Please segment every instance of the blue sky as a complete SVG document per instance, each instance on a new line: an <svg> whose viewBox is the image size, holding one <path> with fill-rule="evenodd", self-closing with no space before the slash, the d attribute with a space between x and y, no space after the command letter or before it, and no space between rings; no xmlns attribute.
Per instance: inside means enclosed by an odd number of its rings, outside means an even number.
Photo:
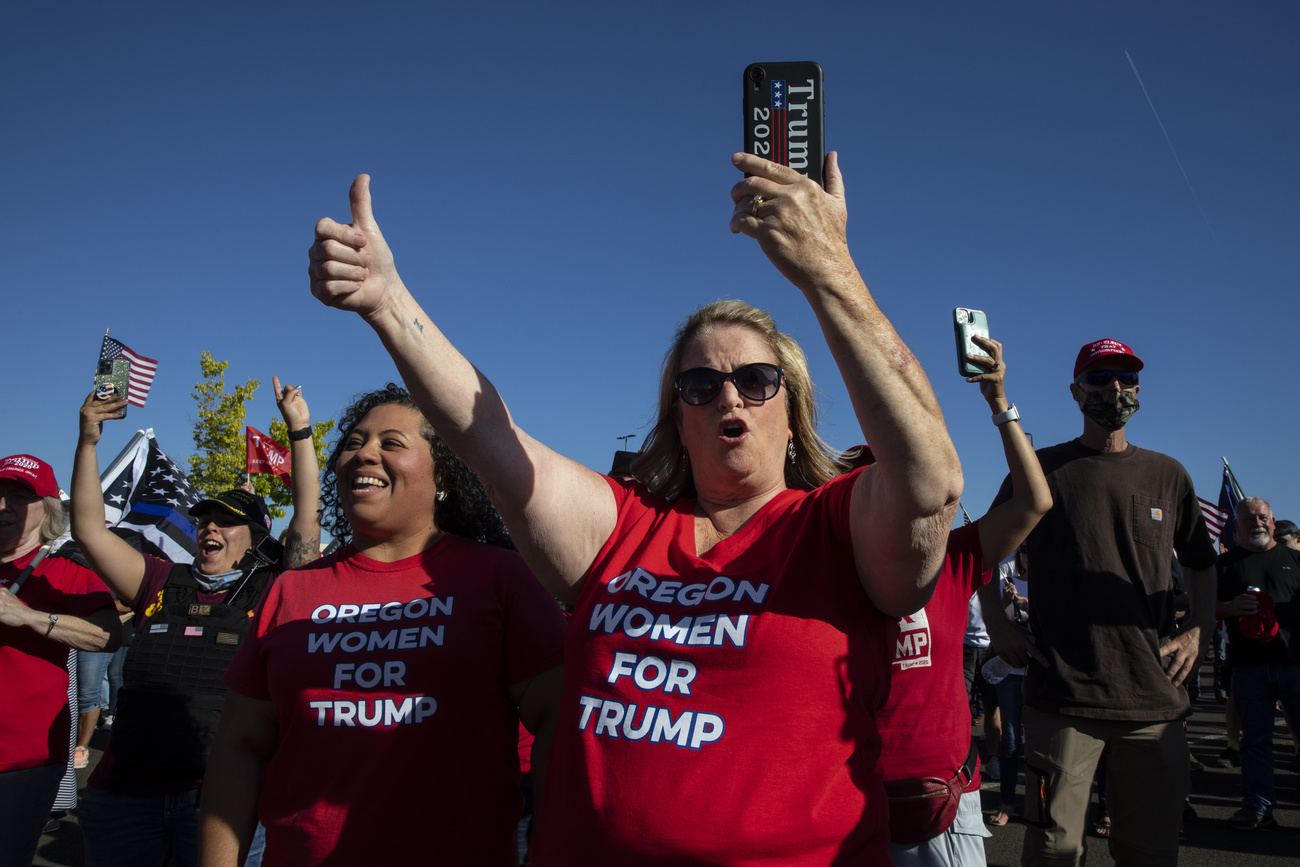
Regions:
<svg viewBox="0 0 1300 867"><path fill-rule="evenodd" d="M407 283L442 330L499 386L517 419L537 437L590 467L606 472L621 435L647 433L658 367L675 325L697 305L725 296L764 306L806 347L823 400L822 435L839 448L861 441L846 392L805 301L768 263L751 239L729 235L731 153L741 146L740 73L749 62L814 59L825 69L827 145L839 151L848 191L850 248L877 300L929 372L964 465L968 509L982 515L1006 472L999 441L977 389L956 375L951 308L980 307L1007 348L1008 390L1039 447L1078 436L1083 422L1066 389L1079 345L1107 335L1131 344L1148 365L1129 440L1182 460L1203 496L1216 500L1223 455L1248 493L1270 498L1278 516L1300 520L1300 494L1288 456L1294 449L1295 300L1300 263L1300 6L1288 3L1117 2L504 4L169 4L13 4L0 17L0 88L4 117L3 297L8 327L0 357L12 380L0 454L31 452L48 460L69 484L78 408L88 389L103 329L161 365L148 405L105 434L101 462L147 425L178 461L189 455L200 351L231 362L227 381L262 380L248 422L266 431L275 412L270 377L302 384L316 420L335 416L353 395L397 376L376 338L356 317L321 307L309 294L305 255L318 217L348 218L347 187L357 172L371 172L375 211Z"/></svg>

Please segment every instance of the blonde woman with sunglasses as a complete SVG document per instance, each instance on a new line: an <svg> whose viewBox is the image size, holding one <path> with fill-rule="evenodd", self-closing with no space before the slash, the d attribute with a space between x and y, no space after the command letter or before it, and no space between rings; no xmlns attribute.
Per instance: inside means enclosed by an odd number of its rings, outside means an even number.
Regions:
<svg viewBox="0 0 1300 867"><path fill-rule="evenodd" d="M873 771L880 747L873 716L885 697L898 617L922 608L932 591L962 487L959 464L925 373L871 297L848 252L843 181L833 152L825 162L826 189L791 170L743 153L732 161L746 177L733 187L731 231L755 238L768 259L807 297L839 366L878 465L837 479L830 449L816 436L812 386L801 351L760 311L738 301L709 305L685 321L666 357L658 397L659 417L631 483L604 477L552 451L518 426L493 386L448 342L404 286L372 212L368 176L358 177L351 190L352 225L321 219L310 255L313 294L328 306L356 312L377 332L422 410L458 455L481 474L528 564L554 594L576 605L566 642L564 686L547 787L548 810L537 831L536 864L887 864L886 805Z"/></svg>

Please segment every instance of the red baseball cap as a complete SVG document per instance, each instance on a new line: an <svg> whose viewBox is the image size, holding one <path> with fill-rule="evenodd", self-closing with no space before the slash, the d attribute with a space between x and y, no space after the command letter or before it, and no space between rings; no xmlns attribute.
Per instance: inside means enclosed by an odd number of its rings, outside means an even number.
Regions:
<svg viewBox="0 0 1300 867"><path fill-rule="evenodd" d="M1272 640L1279 632L1279 626L1276 619L1275 602L1270 595L1261 591L1254 594L1258 603L1258 609L1255 614L1239 617L1239 626L1244 637L1252 642L1266 643Z"/></svg>
<svg viewBox="0 0 1300 867"><path fill-rule="evenodd" d="M1082 371L1096 361L1103 358L1116 356L1131 359L1133 370L1140 371L1145 365L1128 346L1114 339L1104 338L1085 345L1081 348L1077 357L1074 369L1074 377L1077 378Z"/></svg>
<svg viewBox="0 0 1300 867"><path fill-rule="evenodd" d="M8 478L22 483L31 488L36 495L42 497L58 497L59 489L52 469L48 464L30 455L21 454L0 459L0 478Z"/></svg>

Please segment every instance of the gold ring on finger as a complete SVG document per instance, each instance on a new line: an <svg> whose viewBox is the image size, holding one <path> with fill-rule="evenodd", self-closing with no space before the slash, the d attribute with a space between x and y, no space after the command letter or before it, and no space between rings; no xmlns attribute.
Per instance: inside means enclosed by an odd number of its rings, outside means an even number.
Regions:
<svg viewBox="0 0 1300 867"><path fill-rule="evenodd" d="M751 216L757 217L759 207L763 204L764 198L760 195L753 197L751 205Z"/></svg>

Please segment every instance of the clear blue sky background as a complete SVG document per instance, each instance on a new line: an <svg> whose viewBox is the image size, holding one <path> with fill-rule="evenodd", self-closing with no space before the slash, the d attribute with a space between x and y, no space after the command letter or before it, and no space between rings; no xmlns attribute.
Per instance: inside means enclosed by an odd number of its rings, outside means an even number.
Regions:
<svg viewBox="0 0 1300 867"><path fill-rule="evenodd" d="M371 172L376 215L408 284L448 336L500 387L517 419L537 437L592 468L607 471L620 435L646 433L661 356L679 319L707 300L734 295L766 308L806 347L823 399L822 435L841 448L863 438L811 311L748 238L729 235L731 153L741 145L741 70L752 61L815 59L825 68L827 144L840 152L849 195L851 250L876 298L930 373L963 462L969 511L982 515L1006 472L999 441L977 389L956 375L950 310L978 306L1007 347L1008 389L1040 447L1078 436L1083 422L1066 389L1079 345L1107 335L1131 344L1148 364L1130 441L1178 457L1206 498L1216 499L1224 454L1248 493L1271 498L1278 516L1300 520L1295 470L1296 275L1300 273L1300 4L1271 2L697 3L11 4L0 18L0 96L3 100L3 365L9 379L0 453L34 452L69 484L78 406L87 392L104 329L161 365L148 405L105 433L100 460L108 461L138 427L152 426L173 458L189 456L200 350L230 362L229 381L262 380L247 421L266 431L275 412L270 376L302 384L316 420L335 416L353 395L396 377L378 341L357 317L324 308L308 292L306 252L318 217L348 218L347 187L357 172ZM1130 53L1175 150L1177 161L1124 51Z"/></svg>

